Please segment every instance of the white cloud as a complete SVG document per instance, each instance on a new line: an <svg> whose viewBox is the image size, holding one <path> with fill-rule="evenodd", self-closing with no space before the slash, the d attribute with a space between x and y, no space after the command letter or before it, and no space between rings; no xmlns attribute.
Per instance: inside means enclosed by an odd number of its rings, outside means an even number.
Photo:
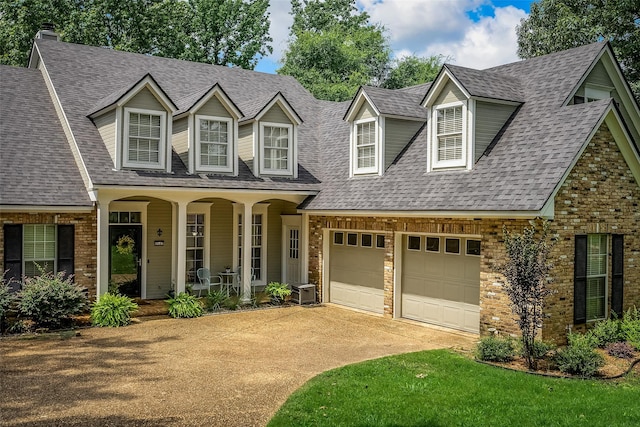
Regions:
<svg viewBox="0 0 640 427"><path fill-rule="evenodd" d="M286 47L289 34L289 28L293 22L293 18L290 14L291 6L290 0L271 0L269 8L270 16L270 34L273 39L273 54L269 57L274 61L279 61Z"/></svg>

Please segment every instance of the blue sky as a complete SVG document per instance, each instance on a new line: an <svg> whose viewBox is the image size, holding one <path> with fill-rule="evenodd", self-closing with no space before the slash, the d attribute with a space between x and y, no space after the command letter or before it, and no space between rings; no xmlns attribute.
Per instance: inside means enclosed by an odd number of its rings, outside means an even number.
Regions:
<svg viewBox="0 0 640 427"><path fill-rule="evenodd" d="M481 69L518 60L515 27L529 12L530 0L358 0L358 6L369 13L372 22L378 22L385 26L394 55L398 57L414 54L421 56L440 54L450 57L449 62L468 67ZM271 25L270 30L273 40L274 53L260 62L255 70L272 73L280 66L279 61L285 48L292 17L289 13L290 9L290 0L270 0Z"/></svg>

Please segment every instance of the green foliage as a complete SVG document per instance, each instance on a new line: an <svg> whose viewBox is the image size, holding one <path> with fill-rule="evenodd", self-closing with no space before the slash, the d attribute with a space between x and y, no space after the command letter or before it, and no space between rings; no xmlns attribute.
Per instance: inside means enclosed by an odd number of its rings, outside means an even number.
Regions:
<svg viewBox="0 0 640 427"><path fill-rule="evenodd" d="M38 326L59 327L66 321L70 320L71 316L81 313L87 308L87 298L83 288L74 284L70 276L65 278L63 271L57 274L41 271L39 276L25 278L22 289L19 294L19 302L18 306L20 314L31 318Z"/></svg>
<svg viewBox="0 0 640 427"><path fill-rule="evenodd" d="M408 56L401 59L397 59L393 61L393 65L386 78L382 86L391 89L397 89L416 85L433 81L442 67L447 58L441 55L436 55L426 58L414 56Z"/></svg>
<svg viewBox="0 0 640 427"><path fill-rule="evenodd" d="M481 339L476 348L475 356L479 360L485 361L504 362L512 360L516 354L515 341L511 338L500 338L492 335Z"/></svg>
<svg viewBox="0 0 640 427"><path fill-rule="evenodd" d="M596 338L589 334L584 334L570 333L568 336L568 346L558 351L555 358L558 369L562 372L583 377L593 377L597 372L605 363L603 356L595 351L597 344Z"/></svg>
<svg viewBox="0 0 640 427"><path fill-rule="evenodd" d="M43 22L52 22L63 41L112 48L118 50L224 65L234 65L253 70L260 57L272 52L269 28L268 0L137 0L123 1L101 0L54 0L45 2L36 0L7 0L0 3L0 63L22 66L26 65L34 36Z"/></svg>
<svg viewBox="0 0 640 427"><path fill-rule="evenodd" d="M620 62L624 73L632 88L637 99L640 100L640 35L639 27L640 6L637 0L620 0L612 1L590 0L541 0L531 4L529 17L522 20L517 28L518 46L518 55L522 58L530 58L602 40L610 41L617 58Z"/></svg>
<svg viewBox="0 0 640 427"><path fill-rule="evenodd" d="M5 279L4 273L0 278L0 326L2 321L2 320L14 302L16 298L15 293L12 292L7 281Z"/></svg>
<svg viewBox="0 0 640 427"><path fill-rule="evenodd" d="M213 290L208 293L205 297L204 301L205 305L205 309L210 312L218 311L223 308L225 303L228 298L227 293L221 290Z"/></svg>
<svg viewBox="0 0 640 427"><path fill-rule="evenodd" d="M167 302L169 306L168 310L171 317L176 318L193 318L202 316L203 312L203 308L199 300L194 296L184 292L173 298L169 298Z"/></svg>
<svg viewBox="0 0 640 427"><path fill-rule="evenodd" d="M240 306L240 297L236 295L232 296L231 296L224 301L223 304L224 308L233 311L237 310Z"/></svg>
<svg viewBox="0 0 640 427"><path fill-rule="evenodd" d="M292 0L292 9L294 23L291 28L289 45L283 56L282 67L276 71L280 74L293 76L317 98L335 101L344 101L350 99L361 85L376 84L383 80L389 63L391 50L382 26L369 23L369 14L359 11L355 4L355 0L332 0L328 1L310 0Z"/></svg>
<svg viewBox="0 0 640 427"><path fill-rule="evenodd" d="M275 282L271 282L265 287L264 291L276 304L280 304L284 301L285 297L291 295L291 290L286 283Z"/></svg>
<svg viewBox="0 0 640 427"><path fill-rule="evenodd" d="M596 345L601 348L605 348L608 344L617 342L624 341L624 335L621 328L621 323L618 319L612 318L609 319L598 321L591 330L587 333L590 334L596 342Z"/></svg>
<svg viewBox="0 0 640 427"><path fill-rule="evenodd" d="M510 232L504 227L503 229L507 259L506 263L498 269L506 277L505 291L510 300L510 304L512 311L518 318L517 322L522 334L523 353L529 369L537 369L537 360L534 356L535 350L535 338L538 332L542 327L545 316L543 311L546 297L553 293L546 285L550 282L549 273L552 267L548 260L552 244L548 240L549 223L544 221L539 234L536 228L536 223L532 221L530 227L525 227L521 234Z"/></svg>
<svg viewBox="0 0 640 427"><path fill-rule="evenodd" d="M104 327L116 327L128 325L131 319L131 314L138 309L138 306L131 298L117 294L106 293L100 297L98 301L93 304L91 312L91 320L93 325Z"/></svg>
<svg viewBox="0 0 640 427"><path fill-rule="evenodd" d="M556 349L556 347L553 343L543 342L545 341L535 340L533 346L532 357L537 360L543 359L552 351ZM521 355L524 357L528 357L524 351L524 345L521 349Z"/></svg>
<svg viewBox="0 0 640 427"><path fill-rule="evenodd" d="M633 346L636 350L640 350L640 310L634 306L623 313L623 317L620 326L623 339Z"/></svg>

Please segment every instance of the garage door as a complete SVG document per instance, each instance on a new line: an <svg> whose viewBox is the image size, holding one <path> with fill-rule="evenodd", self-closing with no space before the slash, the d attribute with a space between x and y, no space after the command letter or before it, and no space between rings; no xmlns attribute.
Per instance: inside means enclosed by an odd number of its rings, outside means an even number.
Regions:
<svg viewBox="0 0 640 427"><path fill-rule="evenodd" d="M480 241L476 239L454 238L431 236L409 236L403 236L402 281L402 317L475 333L479 332Z"/></svg>
<svg viewBox="0 0 640 427"><path fill-rule="evenodd" d="M383 271L384 265L384 235L377 235L373 233L339 232L331 232L331 238L329 278L329 301L334 303L377 313L383 313L384 301L383 293L384 283Z"/></svg>

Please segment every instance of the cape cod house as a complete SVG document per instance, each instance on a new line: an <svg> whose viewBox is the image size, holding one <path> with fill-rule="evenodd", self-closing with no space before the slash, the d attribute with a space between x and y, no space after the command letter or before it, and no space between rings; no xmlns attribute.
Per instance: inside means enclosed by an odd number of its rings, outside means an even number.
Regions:
<svg viewBox="0 0 640 427"><path fill-rule="evenodd" d="M399 90L362 87L350 103L318 101L291 77L122 52L60 42L52 31L42 30L35 39L28 68L0 67L0 263L8 279L37 274L37 266L70 273L96 297L106 292L111 281L124 286L128 293L148 299L164 298L171 289L183 292L201 266L218 273L228 267L238 272L241 290L246 299L254 286L274 281L315 284L318 299L396 318L406 318L470 332L517 331L495 265L504 259L502 227L519 231L536 217L548 218L557 241L552 253L555 294L548 301L544 338L562 338L568 327L577 327L640 303L640 112L608 43L598 43L482 71L446 64L434 82Z"/></svg>

